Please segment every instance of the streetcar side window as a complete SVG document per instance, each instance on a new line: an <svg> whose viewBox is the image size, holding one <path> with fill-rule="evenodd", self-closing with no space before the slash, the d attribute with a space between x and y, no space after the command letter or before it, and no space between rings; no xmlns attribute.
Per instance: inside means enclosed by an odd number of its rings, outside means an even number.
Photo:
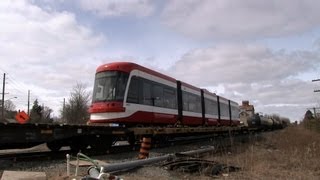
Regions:
<svg viewBox="0 0 320 180"><path fill-rule="evenodd" d="M129 103L134 103L138 104L139 102L139 81L138 77L134 76L131 77L133 78L131 78L128 92L127 101Z"/></svg>
<svg viewBox="0 0 320 180"><path fill-rule="evenodd" d="M142 85L143 89L142 96L142 104L147 105L153 105L152 100L152 94L151 89L152 91L152 86L151 82L145 79L143 79Z"/></svg>
<svg viewBox="0 0 320 180"><path fill-rule="evenodd" d="M152 100L154 101L154 106L161 107L163 107L163 89L162 85L158 84L154 84L153 87L153 96Z"/></svg>
<svg viewBox="0 0 320 180"><path fill-rule="evenodd" d="M140 79L140 83L143 87L139 89L140 97L139 103L141 104L159 107L161 107L173 109L177 109L176 89L166 85L146 79L142 78L138 78ZM129 91L128 93L128 99L129 97ZM138 85L136 86L139 86L139 82Z"/></svg>
<svg viewBox="0 0 320 180"><path fill-rule="evenodd" d="M205 110L206 114L214 115L218 115L218 113L217 102L213 100L205 98Z"/></svg>
<svg viewBox="0 0 320 180"><path fill-rule="evenodd" d="M188 94L188 107L189 111L195 112L196 110L196 96L191 94Z"/></svg>
<svg viewBox="0 0 320 180"><path fill-rule="evenodd" d="M220 106L221 116L225 117L229 117L229 108L228 104L226 104L222 102L220 102Z"/></svg>
<svg viewBox="0 0 320 180"><path fill-rule="evenodd" d="M235 107L236 106L231 106L231 108L232 118L235 119L239 118L239 108Z"/></svg>
<svg viewBox="0 0 320 180"><path fill-rule="evenodd" d="M164 87L163 92L163 99L164 107L167 108L176 109L177 105L175 104L177 104L176 95L176 90L174 88L168 87Z"/></svg>
<svg viewBox="0 0 320 180"><path fill-rule="evenodd" d="M183 107L183 111L189 111L188 100L188 96L187 92L183 91L182 90L182 95Z"/></svg>
<svg viewBox="0 0 320 180"><path fill-rule="evenodd" d="M200 113L202 112L201 105L201 97L198 95L193 94L188 92L182 91L183 106L183 110L186 111L188 111Z"/></svg>
<svg viewBox="0 0 320 180"><path fill-rule="evenodd" d="M194 112L201 113L202 113L201 98L202 97L198 95L194 95L195 97L195 107Z"/></svg>

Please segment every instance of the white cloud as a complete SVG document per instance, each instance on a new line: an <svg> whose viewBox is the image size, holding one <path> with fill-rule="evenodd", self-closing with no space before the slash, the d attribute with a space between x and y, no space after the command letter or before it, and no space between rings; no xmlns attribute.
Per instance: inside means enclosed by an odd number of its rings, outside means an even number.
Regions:
<svg viewBox="0 0 320 180"><path fill-rule="evenodd" d="M313 92L312 84L313 83L295 79L286 80L278 81L279 80L270 81L268 85L263 82L252 84L248 83L248 84L243 83L239 85L234 86L234 84L224 84L225 88L227 89L224 94L228 96L233 97L236 99L241 100L240 98L251 99L256 102L260 105L269 106L275 106L279 107L284 106L296 106L300 104L310 104L315 103L316 96ZM240 92L241 95L236 94L235 92Z"/></svg>
<svg viewBox="0 0 320 180"><path fill-rule="evenodd" d="M287 52L283 50L277 51L273 51L265 47L256 45L249 45L233 44L231 45L219 45L213 48L197 49L189 52L182 56L170 70L175 76L187 79L192 83L204 86L210 86L217 85L222 82L225 83L248 83L265 82L282 79L297 75L300 73L312 70L320 63L320 56L318 52L308 51L301 51ZM185 73L187 68L190 73ZM207 78L203 79L203 77L211 77Z"/></svg>
<svg viewBox="0 0 320 180"><path fill-rule="evenodd" d="M273 111L298 116L303 113L299 107L306 108L315 101L312 83L304 81L317 70L320 64L319 51L319 40L314 41L314 50L306 51L289 51L281 50L275 51L269 48L255 44L219 44L211 48L194 49L184 54L177 62L157 61L158 57L151 53L147 55L136 47L132 48L126 37L130 28L118 34L118 28L110 29L114 32L112 39L117 46L106 47L107 38L103 35L97 33L90 27L81 24L78 18L83 18L86 14L71 6L77 4L84 10L109 19L102 19L95 16L87 16L82 20L87 23L92 20L92 26L102 31L101 26L105 21L114 22L115 17L129 18L134 17L145 17L146 22L157 21L154 17L155 8L160 8L163 3L165 7L162 12L163 22L175 30L196 38L206 38L206 42L214 43L211 39L222 38L232 40L239 38L261 38L279 36L308 31L320 24L318 6L318 2L290 0L274 1L211 1L207 0L195 1L167 1L155 3L149 0L115 1L64 1L44 3L40 1L26 0L17 1L1 0L0 5L0 72L8 72L7 92L18 97L15 102L21 101L20 106L26 106L27 89L31 90L31 101L38 97L40 103L52 107L59 107L64 97L68 97L71 89L77 82L83 82L92 87L94 74L96 67L109 61L102 61L107 57L114 57L118 60L125 59L133 59L140 64L152 67L164 73L197 86L206 87L214 91L217 87L217 93L239 102L244 99L248 99L260 110L268 113ZM160 35L155 42L159 50L173 39L177 41L176 47L183 47L182 51L199 46L172 36L161 36L166 29L158 28L159 34L154 35L151 28L142 27L141 30L148 30L148 37ZM179 48L172 48L162 53L164 57L176 60L172 55ZM165 68L174 64L167 73L159 68ZM74 11L76 14L55 9ZM140 57L151 57L146 60ZM299 75L301 80L295 80ZM179 56L184 53L180 51Z"/></svg>
<svg viewBox="0 0 320 180"><path fill-rule="evenodd" d="M0 33L4 36L1 36L2 44L2 54L8 55L17 54L22 54L28 57L31 63L38 63L38 62L53 56L60 58L70 54L75 54L88 48L92 48L102 41L103 37L99 36L95 36L91 30L78 24L73 14L65 12L48 12L44 11L38 7L28 4L24 1L21 1L13 3L8 3L2 2L1 7L1 26ZM25 61L25 58L20 60Z"/></svg>
<svg viewBox="0 0 320 180"><path fill-rule="evenodd" d="M313 44L313 47L319 50L320 50L320 38L319 38L315 40Z"/></svg>
<svg viewBox="0 0 320 180"><path fill-rule="evenodd" d="M50 107L60 101L64 97L68 97L72 86L79 82L87 83L93 81L94 72L96 67L101 64L93 61L95 57L100 56L99 50L101 45L107 41L103 35L97 34L89 28L79 24L74 14L67 12L46 11L28 1L8 1L4 0L0 2L0 67L3 71L8 73L8 79L13 78L19 84L13 87L11 83L7 85L10 94L18 93L18 100L24 102L21 106L17 105L18 108L25 107L27 89L31 89L33 100L39 97L39 104L43 102Z"/></svg>
<svg viewBox="0 0 320 180"><path fill-rule="evenodd" d="M265 47L252 44L248 45L235 44L233 45L220 45L213 48L198 49L188 52L168 71L173 77L201 87L224 87L222 92L217 92L218 94L240 102L243 100L249 100L258 107L258 110L268 113L278 113L293 119L298 117L297 114L304 114L307 106L310 107L315 104L316 97L313 92L313 85L310 78L308 82L296 79L299 73L312 71L320 65L320 56L318 51L296 51L288 53L284 51L273 51ZM295 112L289 112L295 107Z"/></svg>
<svg viewBox="0 0 320 180"><path fill-rule="evenodd" d="M151 15L154 11L154 8L150 0L97 0L93 1L89 0L81 0L80 5L83 10L91 12L101 17L108 17L121 16L132 15L138 17L143 17Z"/></svg>
<svg viewBox="0 0 320 180"><path fill-rule="evenodd" d="M319 97L313 93L313 85L310 80L309 82L295 79L291 79L289 80L279 80L270 81L267 85L263 82L259 83L252 83L254 84L247 83L223 84L226 90L222 93L217 93L223 96L225 96L238 102L239 104L243 100L249 100L251 104L255 105L256 112L262 112L268 114L278 114L289 118L293 121L297 120L301 120L307 109L313 107L317 106L317 101L319 102ZM236 93L240 91L240 94Z"/></svg>
<svg viewBox="0 0 320 180"><path fill-rule="evenodd" d="M188 0L184 1L176 0L172 0L167 3L162 13L164 23L173 29L186 35L198 38L211 38L220 39L218 38L229 39L259 37L274 37L307 31L319 26L320 22L320 12L318 7L320 7L320 1L308 0L271 0L267 1L261 0L244 0L240 1L226 0Z"/></svg>

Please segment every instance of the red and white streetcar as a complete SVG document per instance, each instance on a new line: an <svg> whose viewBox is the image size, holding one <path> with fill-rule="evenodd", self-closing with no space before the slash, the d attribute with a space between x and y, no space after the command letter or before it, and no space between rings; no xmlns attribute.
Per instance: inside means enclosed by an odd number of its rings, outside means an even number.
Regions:
<svg viewBox="0 0 320 180"><path fill-rule="evenodd" d="M201 89L175 79L131 62L116 62L102 65L97 68L95 79L92 104L89 109L90 115L90 123L106 123L110 125L116 125L128 127L135 126L159 126L174 125L189 126L236 126L240 124L239 115L239 107L237 103L219 96L204 89Z"/></svg>

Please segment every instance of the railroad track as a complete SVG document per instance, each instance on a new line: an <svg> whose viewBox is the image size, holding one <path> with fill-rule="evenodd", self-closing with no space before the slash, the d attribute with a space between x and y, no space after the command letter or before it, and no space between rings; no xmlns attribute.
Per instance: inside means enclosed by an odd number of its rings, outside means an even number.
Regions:
<svg viewBox="0 0 320 180"><path fill-rule="evenodd" d="M76 156L78 152L74 152L74 151L67 149L69 150L61 150L56 152L50 151L41 151L23 152L13 153L15 152L5 153L0 153L0 160L8 160L21 161L25 161L37 159L44 159L49 160L58 159L62 159L66 158L66 154L70 154L71 155ZM119 146L112 146L108 151L104 152L96 152L89 148L82 152L90 156L94 156L107 154L120 153L131 151L134 149L132 146L126 145L123 145ZM138 145L134 148L138 149Z"/></svg>
<svg viewBox="0 0 320 180"><path fill-rule="evenodd" d="M36 160L53 160L62 159L66 158L66 154L70 154L74 156L78 153L68 149L66 150L61 150L56 152L44 150L44 151L21 152L21 151L18 152L0 153L0 160L26 161L38 159ZM230 137L226 136L208 135L202 136L181 137L169 140L165 143L161 143L157 142L152 145L153 149L159 148L163 148L171 146L176 146L190 144L207 141L215 141L217 147L222 148L226 148L230 147ZM82 152L89 156L95 156L109 154L115 154L128 152L133 151L138 151L140 148L140 143L133 146L129 145L115 145L111 147L108 151L104 152L97 152L91 149L87 149ZM249 138L250 134L244 135L238 135L231 138L237 139L234 141L242 141L241 138Z"/></svg>

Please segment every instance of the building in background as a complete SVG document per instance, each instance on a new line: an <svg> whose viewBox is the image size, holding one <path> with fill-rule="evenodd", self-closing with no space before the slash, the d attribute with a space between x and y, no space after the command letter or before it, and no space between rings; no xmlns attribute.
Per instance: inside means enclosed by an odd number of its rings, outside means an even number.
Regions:
<svg viewBox="0 0 320 180"><path fill-rule="evenodd" d="M255 113L255 110L253 105L250 105L248 100L244 100L243 102L242 100L242 105L240 105L240 121L246 126L248 126L248 121L247 123L248 118L252 117Z"/></svg>

